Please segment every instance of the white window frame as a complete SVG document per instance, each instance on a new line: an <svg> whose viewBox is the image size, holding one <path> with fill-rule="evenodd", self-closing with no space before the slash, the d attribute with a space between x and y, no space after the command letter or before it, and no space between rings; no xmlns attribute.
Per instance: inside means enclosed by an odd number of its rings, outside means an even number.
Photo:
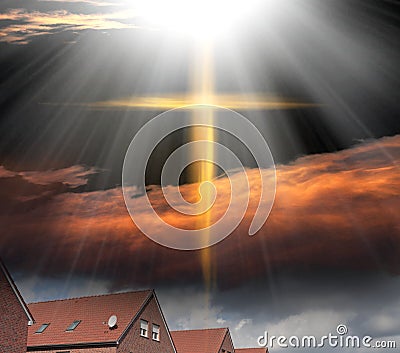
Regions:
<svg viewBox="0 0 400 353"><path fill-rule="evenodd" d="M140 320L140 336L143 337L148 338L149 326L149 322L145 320L141 319Z"/></svg>
<svg viewBox="0 0 400 353"><path fill-rule="evenodd" d="M153 322L152 327L152 338L154 341L158 341L159 343L160 339L160 325L154 324Z"/></svg>

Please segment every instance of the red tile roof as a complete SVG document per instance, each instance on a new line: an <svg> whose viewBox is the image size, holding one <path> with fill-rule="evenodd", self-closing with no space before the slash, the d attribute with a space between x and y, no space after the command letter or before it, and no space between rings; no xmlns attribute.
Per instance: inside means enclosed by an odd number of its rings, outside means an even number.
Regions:
<svg viewBox="0 0 400 353"><path fill-rule="evenodd" d="M268 349L266 348L242 348L240 349L235 349L235 353L264 353L268 352Z"/></svg>
<svg viewBox="0 0 400 353"><path fill-rule="evenodd" d="M38 346L57 345L79 344L109 342L116 342L130 323L154 293L150 290L141 291L95 296L52 301L46 302L34 303L27 305L35 318L35 324L29 327L28 334L28 347ZM107 324L108 320L111 315L116 315L118 320L116 329L109 329ZM66 332L67 327L76 320L82 320L74 331ZM45 323L51 324L41 333L35 333L40 326Z"/></svg>
<svg viewBox="0 0 400 353"><path fill-rule="evenodd" d="M173 340L177 351L177 353L218 353L220 348L227 333L229 329L225 328L218 328L216 329L186 330L182 331L172 331L171 334Z"/></svg>

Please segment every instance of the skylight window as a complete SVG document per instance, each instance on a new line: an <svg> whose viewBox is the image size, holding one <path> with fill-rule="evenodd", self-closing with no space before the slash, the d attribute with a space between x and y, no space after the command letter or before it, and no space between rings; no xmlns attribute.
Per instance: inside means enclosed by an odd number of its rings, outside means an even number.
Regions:
<svg viewBox="0 0 400 353"><path fill-rule="evenodd" d="M73 322L66 330L67 331L74 331L76 327L80 324L81 320L77 320Z"/></svg>
<svg viewBox="0 0 400 353"><path fill-rule="evenodd" d="M43 333L50 324L49 323L45 323L43 324L39 327L35 333Z"/></svg>

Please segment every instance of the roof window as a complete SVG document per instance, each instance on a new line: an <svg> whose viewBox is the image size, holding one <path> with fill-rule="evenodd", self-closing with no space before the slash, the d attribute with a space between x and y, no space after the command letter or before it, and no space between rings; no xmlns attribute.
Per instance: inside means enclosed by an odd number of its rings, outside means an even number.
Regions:
<svg viewBox="0 0 400 353"><path fill-rule="evenodd" d="M76 320L65 330L68 331L74 331L76 327L80 324L81 320Z"/></svg>
<svg viewBox="0 0 400 353"><path fill-rule="evenodd" d="M43 324L39 327L35 333L43 333L50 324L51 323L45 323Z"/></svg>

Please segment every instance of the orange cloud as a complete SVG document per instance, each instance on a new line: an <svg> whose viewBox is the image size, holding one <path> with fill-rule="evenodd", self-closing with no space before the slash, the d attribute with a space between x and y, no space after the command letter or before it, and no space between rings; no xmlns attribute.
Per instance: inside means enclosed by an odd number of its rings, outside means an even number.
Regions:
<svg viewBox="0 0 400 353"><path fill-rule="evenodd" d="M66 168L42 171L22 171L18 172L7 170L4 166L0 166L0 178L9 178L18 176L21 177L32 184L41 185L47 185L55 183L61 183L73 188L88 184L87 183L88 179L90 176L100 172L102 170L95 168L91 168L80 165L77 165Z"/></svg>
<svg viewBox="0 0 400 353"><path fill-rule="evenodd" d="M398 217L398 210L400 206L400 175L399 171L400 151L400 135L365 143L341 152L303 157L288 165L277 166L277 193L272 213L263 228L253 237L247 236L247 230L257 202L258 190L258 170L247 170L252 190L252 200L244 220L234 233L217 245L209 249L212 272L221 285L231 285L281 269L313 271L328 269L343 271L355 270L374 271L386 271L400 275L400 223ZM81 274L110 276L118 286L136 283L147 285L153 281L188 281L201 279L201 251L191 252L171 250L155 244L139 232L129 217L119 188L109 190L80 193L62 193L26 212L17 212L1 217L1 223L6 231L0 241L0 249L5 249L16 258L23 258L28 263L38 256L42 258L42 273L69 272L72 267ZM169 209L162 198L160 189L155 187L149 194L155 208L162 217L175 226L191 228L190 222ZM222 178L215 181L217 189L222 192L213 209L214 220L221 216L226 206L228 180ZM185 185L180 188L185 198L195 200L197 193L196 185ZM145 270L152 265L151 275Z"/></svg>
<svg viewBox="0 0 400 353"><path fill-rule="evenodd" d="M59 182L74 188L79 186L86 185L89 177L100 172L102 170L95 168L90 168L80 165L76 165L68 168L52 170L42 171L27 171L19 172L18 174L31 183L36 184L42 185L46 185L54 183Z"/></svg>
<svg viewBox="0 0 400 353"><path fill-rule="evenodd" d="M17 175L17 173L6 169L4 166L0 166L0 178L8 178L13 177Z"/></svg>
<svg viewBox="0 0 400 353"><path fill-rule="evenodd" d="M29 12L24 9L11 9L4 13L0 13L0 21L3 20L11 21L11 24L0 28L0 42L5 42L21 44L26 44L31 39L36 36L58 32L60 32L66 29L74 31L88 29L107 30L112 29L135 28L137 27L131 23L127 23L126 20L131 18L129 11L121 11L104 14L98 13L89 14L73 13L64 10L45 12L33 11Z"/></svg>

